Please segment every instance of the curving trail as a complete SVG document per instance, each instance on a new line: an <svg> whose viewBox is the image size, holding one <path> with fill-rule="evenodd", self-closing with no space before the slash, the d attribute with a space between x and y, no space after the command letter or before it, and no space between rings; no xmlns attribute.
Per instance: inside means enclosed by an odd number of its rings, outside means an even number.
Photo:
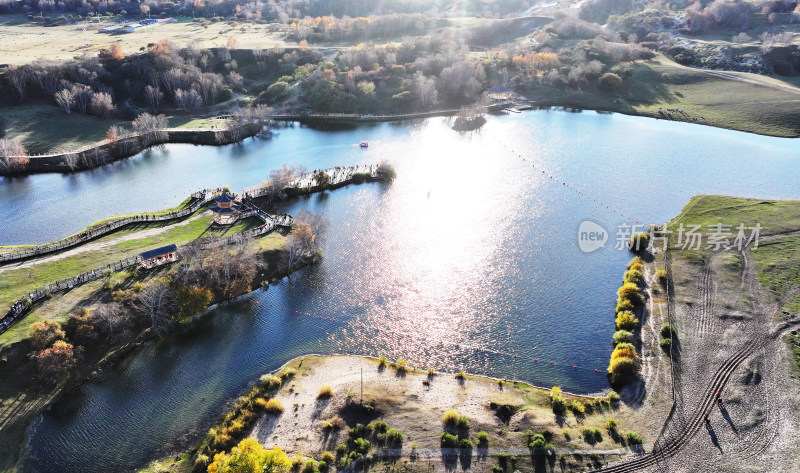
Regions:
<svg viewBox="0 0 800 473"><path fill-rule="evenodd" d="M744 346L724 360L710 377L697 401L693 412L681 421L679 430L672 434L664 434L656 441L652 452L640 455L630 460L611 465L598 471L614 473L639 472L658 465L681 452L705 426L705 418L711 415L717 402L716 393L724 391L732 376L743 363L772 343L780 343L781 335L800 326L800 316L791 318L771 328L766 325L777 312L782 304L767 301L762 295L755 270L747 250L742 253L745 265L742 275L742 288L751 298L756 313L761 315L750 333L750 338ZM716 319L714 299L715 280L711 270L710 260L702 269L695 299L698 305L692 312L696 325L692 328L701 336L704 328L714 324ZM766 449L777 432L766 432L764 440L752 451L744 452L748 458ZM796 288L788 293L795 294L800 292L800 288ZM676 398L676 403L686 405L682 399Z"/></svg>

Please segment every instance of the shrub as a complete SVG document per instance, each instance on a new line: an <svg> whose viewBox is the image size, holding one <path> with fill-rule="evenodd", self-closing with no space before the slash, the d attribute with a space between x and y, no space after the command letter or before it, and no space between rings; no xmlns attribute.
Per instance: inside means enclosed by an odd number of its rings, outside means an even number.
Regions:
<svg viewBox="0 0 800 473"><path fill-rule="evenodd" d="M629 343L632 339L632 332L625 330L619 330L614 333L613 337L613 341L615 346L621 343Z"/></svg>
<svg viewBox="0 0 800 473"><path fill-rule="evenodd" d="M543 435L539 434L535 434L537 435L533 435L528 444L528 447L536 450L545 448L546 444L546 441Z"/></svg>
<svg viewBox="0 0 800 473"><path fill-rule="evenodd" d="M617 430L618 425L616 421L612 418L609 418L606 423L606 427L609 431L614 432Z"/></svg>
<svg viewBox="0 0 800 473"><path fill-rule="evenodd" d="M317 396L317 399L327 399L333 397L334 393L332 388L331 387L327 385L323 385L320 389Z"/></svg>
<svg viewBox="0 0 800 473"><path fill-rule="evenodd" d="M484 445L488 444L489 439L488 434L486 431L479 431L477 435L477 441L479 445Z"/></svg>
<svg viewBox="0 0 800 473"><path fill-rule="evenodd" d="M470 427L470 423L469 418L465 415L460 415L457 420L457 427L460 429L469 429Z"/></svg>
<svg viewBox="0 0 800 473"><path fill-rule="evenodd" d="M641 302L641 296L639 288L636 284L632 283L624 283L617 292L619 299L626 299L630 301L635 304Z"/></svg>
<svg viewBox="0 0 800 473"><path fill-rule="evenodd" d="M325 429L338 430L342 429L345 425L344 421L340 416L335 416L322 422L322 428Z"/></svg>
<svg viewBox="0 0 800 473"><path fill-rule="evenodd" d="M619 343L615 348L615 350L627 350L631 351L635 353L635 348L633 344L629 343Z"/></svg>
<svg viewBox="0 0 800 473"><path fill-rule="evenodd" d="M656 276L658 280L659 284L666 285L668 278L668 277L667 273L665 269L660 269L656 271Z"/></svg>
<svg viewBox="0 0 800 473"><path fill-rule="evenodd" d="M672 342L670 338L666 338L662 340L661 339L660 346L664 351L669 351Z"/></svg>
<svg viewBox="0 0 800 473"><path fill-rule="evenodd" d="M638 365L636 359L625 357L618 357L611 360L608 370L610 377L610 381L612 385L621 385L626 384L633 380L636 377Z"/></svg>
<svg viewBox="0 0 800 473"><path fill-rule="evenodd" d="M610 403L614 404L619 402L620 398L619 394L613 391L611 391L607 396L608 399Z"/></svg>
<svg viewBox="0 0 800 473"><path fill-rule="evenodd" d="M634 269L632 269L625 272L623 276L623 283L630 283L638 285L644 285L645 279L641 271Z"/></svg>
<svg viewBox="0 0 800 473"><path fill-rule="evenodd" d="M612 91L618 87L622 82L622 78L618 75L614 73L609 72L600 76L598 80L599 87L603 89L608 91Z"/></svg>
<svg viewBox="0 0 800 473"><path fill-rule="evenodd" d="M383 421L378 420L371 423L367 427L377 433L383 433L387 431L388 427L387 423Z"/></svg>
<svg viewBox="0 0 800 473"><path fill-rule="evenodd" d="M303 467L303 473L314 473L316 470L316 462L312 459L308 459L305 463Z"/></svg>
<svg viewBox="0 0 800 473"><path fill-rule="evenodd" d="M442 417L442 423L446 425L452 425L450 426L456 425L459 419L459 413L455 410L452 409L445 412Z"/></svg>
<svg viewBox="0 0 800 473"><path fill-rule="evenodd" d="M634 270L642 272L644 268L644 267L640 262L639 264L638 262L633 264L628 267L628 270Z"/></svg>
<svg viewBox="0 0 800 473"><path fill-rule="evenodd" d="M673 332L670 325L668 324L664 324L661 329L660 333L663 338L672 338Z"/></svg>
<svg viewBox="0 0 800 473"><path fill-rule="evenodd" d="M387 364L387 359L385 356L381 356L378 361L379 367L385 367Z"/></svg>
<svg viewBox="0 0 800 473"><path fill-rule="evenodd" d="M586 410L586 408L584 404L579 401L575 400L570 403L570 408L573 412L575 415L584 414Z"/></svg>
<svg viewBox="0 0 800 473"><path fill-rule="evenodd" d="M395 428L391 428L386 431L386 441L391 445L396 446L401 444L404 440L404 435L401 430Z"/></svg>
<svg viewBox="0 0 800 473"><path fill-rule="evenodd" d="M284 408L281 401L277 399L273 398L267 401L263 408L267 413L272 414L281 414L284 410Z"/></svg>
<svg viewBox="0 0 800 473"><path fill-rule="evenodd" d="M473 448L473 443L467 438L465 438L460 441L459 447L462 449L469 450Z"/></svg>
<svg viewBox="0 0 800 473"><path fill-rule="evenodd" d="M324 462L328 464L333 464L335 459L335 457L333 453L329 451L324 451L326 452L323 452L320 458L321 458L320 465L320 470L322 470L322 465L321 467L322 462Z"/></svg>
<svg viewBox="0 0 800 473"><path fill-rule="evenodd" d="M265 375L261 376L260 381L265 388L271 390L278 389L281 387L282 381L280 377L274 376L270 374Z"/></svg>
<svg viewBox="0 0 800 473"><path fill-rule="evenodd" d="M286 368L278 375L283 380L287 380L291 378L296 375L297 371L296 369L292 368Z"/></svg>
<svg viewBox="0 0 800 473"><path fill-rule="evenodd" d="M560 387L554 386L551 390L550 399L553 412L558 415L563 415L566 411L567 406L566 401L561 394Z"/></svg>
<svg viewBox="0 0 800 473"><path fill-rule="evenodd" d="M463 370L459 370L459 372L454 376L458 379L463 380L465 379L465 373Z"/></svg>
<svg viewBox="0 0 800 473"><path fill-rule="evenodd" d="M348 434L349 438L354 439L361 438L367 436L371 431L371 425L366 426L359 423L354 427L349 430Z"/></svg>
<svg viewBox="0 0 800 473"><path fill-rule="evenodd" d="M363 454L367 453L371 445L370 441L364 438L356 438L353 443L354 443L354 447L356 452Z"/></svg>
<svg viewBox="0 0 800 473"><path fill-rule="evenodd" d="M301 468L304 462L303 463L303 459L300 455L296 455L292 458L291 463L291 470L294 471L300 471Z"/></svg>
<svg viewBox="0 0 800 473"><path fill-rule="evenodd" d="M434 368L433 367L429 367L427 371L428 378L429 377L433 377L436 373Z"/></svg>
<svg viewBox="0 0 800 473"><path fill-rule="evenodd" d="M319 471L323 473L324 473L328 471L328 462L322 460L318 462L317 466Z"/></svg>
<svg viewBox="0 0 800 473"><path fill-rule="evenodd" d="M347 451L347 446L344 444L338 444L336 448L336 452L338 456L344 455Z"/></svg>
<svg viewBox="0 0 800 473"><path fill-rule="evenodd" d="M616 328L619 330L625 330L629 331L634 329L638 327L639 321L630 311L623 311L618 314L616 318Z"/></svg>
<svg viewBox="0 0 800 473"><path fill-rule="evenodd" d="M627 269L633 269L635 265L639 265L640 268L643 267L643 261L640 256L635 256L629 261L627 265Z"/></svg>
<svg viewBox="0 0 800 473"><path fill-rule="evenodd" d="M458 436L444 432L441 434L440 443L442 448L456 448L459 444Z"/></svg>
<svg viewBox="0 0 800 473"><path fill-rule="evenodd" d="M336 468L339 470L343 470L345 469L352 463L348 456L342 456L336 463Z"/></svg>
<svg viewBox="0 0 800 473"><path fill-rule="evenodd" d="M615 313L626 311L633 311L635 308L635 304L632 300L624 298L618 298L617 304L615 309Z"/></svg>
<svg viewBox="0 0 800 473"><path fill-rule="evenodd" d="M408 369L408 365L407 361L402 358L398 358L395 363L395 366L398 372L406 372Z"/></svg>
<svg viewBox="0 0 800 473"><path fill-rule="evenodd" d="M599 429L593 428L583 428L582 431L582 436L586 442L592 444L597 442L602 441L602 435Z"/></svg>
<svg viewBox="0 0 800 473"><path fill-rule="evenodd" d="M635 234L631 236L628 242L628 246L629 250L633 252L640 253L645 251L649 245L650 235L644 232L640 232Z"/></svg>
<svg viewBox="0 0 800 473"><path fill-rule="evenodd" d="M637 433L633 431L628 431L625 435L625 437L628 443L638 445L642 444L644 440L642 436Z"/></svg>

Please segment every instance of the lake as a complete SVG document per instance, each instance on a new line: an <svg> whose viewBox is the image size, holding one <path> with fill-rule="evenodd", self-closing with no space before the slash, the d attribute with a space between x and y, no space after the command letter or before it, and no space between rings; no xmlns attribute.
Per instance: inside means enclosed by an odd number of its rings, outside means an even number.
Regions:
<svg viewBox="0 0 800 473"><path fill-rule="evenodd" d="M325 129L296 126L280 129L273 138L222 147L170 145L98 169L71 175L42 175L0 181L0 244L36 243L65 236L102 217L174 206L194 189L226 185L236 190L265 180L270 170L289 162L315 169L388 160L399 174L394 182L357 185L284 203L283 210L293 214L304 208L325 215L331 223L322 263L240 299L214 308L197 326L169 336L132 356L119 370L84 385L75 396L42 415L32 429L23 464L23 471L103 472L132 470L158 454L198 438L229 401L259 376L305 353L350 353L408 359L410 365L520 379L579 393L598 392L608 387L604 373L611 349L616 291L630 253L615 249L617 225L666 221L676 215L693 194L724 194L770 198L800 198L800 156L797 141L759 136L689 124L590 112L539 111L492 117L480 131L463 134L452 132L445 118ZM606 247L587 254L578 249L577 230L584 219L600 224L610 235ZM368 150L357 147L362 139L371 142Z"/></svg>

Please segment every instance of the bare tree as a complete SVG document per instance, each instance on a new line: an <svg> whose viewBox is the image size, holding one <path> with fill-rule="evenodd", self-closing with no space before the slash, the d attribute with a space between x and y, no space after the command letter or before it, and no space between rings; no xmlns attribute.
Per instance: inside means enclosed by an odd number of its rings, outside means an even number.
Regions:
<svg viewBox="0 0 800 473"><path fill-rule="evenodd" d="M152 108L154 113L158 114L159 112L160 106L164 96L159 87L154 87L149 85L145 87L144 92Z"/></svg>
<svg viewBox="0 0 800 473"><path fill-rule="evenodd" d="M80 113L85 114L89 108L93 93L89 86L82 84L74 84L71 90L74 101L74 105Z"/></svg>
<svg viewBox="0 0 800 473"><path fill-rule="evenodd" d="M104 119L109 117L114 112L115 108L111 95L104 92L97 92L92 95L90 103L90 108L93 114Z"/></svg>
<svg viewBox="0 0 800 473"><path fill-rule="evenodd" d="M75 99L73 93L67 89L63 89L55 93L54 98L59 107L61 107L67 114L71 114L73 104L75 103Z"/></svg>
<svg viewBox="0 0 800 473"><path fill-rule="evenodd" d="M64 155L64 161L67 166L73 171L76 169L79 162L79 155L76 153L68 153Z"/></svg>
<svg viewBox="0 0 800 473"><path fill-rule="evenodd" d="M173 325L174 322L171 317L171 313L175 310L176 303L176 299L173 291L167 283L159 280L156 280L148 285L139 295L136 307L145 318L150 321L151 326L155 334L160 336L167 332Z"/></svg>
<svg viewBox="0 0 800 473"><path fill-rule="evenodd" d="M175 90L175 101L177 105L187 111L193 110L201 106L203 102L202 98L195 89L184 90L182 89Z"/></svg>
<svg viewBox="0 0 800 473"><path fill-rule="evenodd" d="M166 130L168 123L166 118L163 114L159 115L153 115L146 113L142 113L133 120L132 125L133 129L139 134L142 146L149 146L154 143L166 141L168 137Z"/></svg>
<svg viewBox="0 0 800 473"><path fill-rule="evenodd" d="M291 272L301 260L304 252L302 240L295 236L290 236L286 241L284 245L283 260L287 270Z"/></svg>
<svg viewBox="0 0 800 473"><path fill-rule="evenodd" d="M17 92L21 100L24 100L26 86L29 76L29 68L22 66L12 65L7 67L3 70L5 75Z"/></svg>
<svg viewBox="0 0 800 473"><path fill-rule="evenodd" d="M7 172L22 165L27 164L28 160L25 149L21 144L9 139L0 139L0 169Z"/></svg>

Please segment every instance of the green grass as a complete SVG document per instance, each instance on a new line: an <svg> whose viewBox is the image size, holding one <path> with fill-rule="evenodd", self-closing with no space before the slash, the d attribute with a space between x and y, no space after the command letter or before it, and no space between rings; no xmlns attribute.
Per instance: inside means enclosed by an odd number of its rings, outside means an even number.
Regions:
<svg viewBox="0 0 800 473"><path fill-rule="evenodd" d="M543 105L558 105L589 109L609 110L627 114L659 117L658 108L682 108L692 117L704 117L701 124L773 136L800 137L800 95L787 91L711 76L705 71L681 66L662 55L657 55L653 60L630 63L631 74L616 91L607 93L589 88L581 90L544 87L531 91L527 94ZM800 92L792 83L753 74L724 73L756 81L762 84L792 88Z"/></svg>
<svg viewBox="0 0 800 473"><path fill-rule="evenodd" d="M736 226L741 222L748 226L758 223L762 226L761 235L779 233L794 229L800 229L800 200L785 200L781 201L760 199L753 199L724 196L714 196L704 195L693 197L683 210L681 214L669 223L669 229L676 229L681 223L685 225L698 224L704 227L718 223L730 224Z"/></svg>
<svg viewBox="0 0 800 473"><path fill-rule="evenodd" d="M53 152L59 150L71 150L105 139L108 128L113 125L126 125L130 127L130 122L114 119L103 120L93 116L84 115L74 112L68 115L62 110L54 106L42 105L25 105L27 106L4 107L0 108L0 115L7 120L7 137L20 142L26 149L29 154Z"/></svg>
<svg viewBox="0 0 800 473"><path fill-rule="evenodd" d="M103 237L104 238L111 236L117 237L126 234L134 233L145 229L154 228L159 228L175 224L176 222L184 220L203 211L202 207L193 213L177 220L150 222L127 226L117 230ZM162 215L174 211L180 210L188 206L193 198L189 197L176 207L160 211L150 212L146 212L138 214L131 214L107 218L93 223L81 230L65 238L66 239L90 229L121 218L147 214L152 215ZM14 245L0 246L0 253L7 251L17 251L24 248L30 248L36 246L36 244L30 244L26 245ZM42 242L38 244L51 243L49 242Z"/></svg>
<svg viewBox="0 0 800 473"><path fill-rule="evenodd" d="M144 251L171 243L182 245L203 236L222 236L228 231L235 231L234 227L221 231L208 232L213 216L203 216L185 224L174 224L162 232L148 237L123 241L97 249L90 250L62 259L37 264L29 268L22 268L4 271L0 280L0 307L5 307L23 295L38 288L64 278L133 256ZM135 226L99 239L89 244L104 243L151 228L149 224ZM246 222L238 225L251 225Z"/></svg>
<svg viewBox="0 0 800 473"><path fill-rule="evenodd" d="M800 287L800 200L779 201L718 196L695 196L684 208L681 214L670 222L669 228L674 231L681 225L702 225L704 230L709 226L719 222L737 227L740 222L749 227L758 222L762 227L758 248L750 250L760 284L770 291L776 301L783 301L781 318L800 313L800 293L788 298L790 292ZM726 285L736 285L744 266L737 253L723 253L718 256L719 280L728 281ZM677 257L697 267L705 263L709 251L704 247L700 250L676 251ZM800 335L796 334L786 337L796 363L800 367ZM681 285L694 284L691 280L677 278L679 291L691 290Z"/></svg>

